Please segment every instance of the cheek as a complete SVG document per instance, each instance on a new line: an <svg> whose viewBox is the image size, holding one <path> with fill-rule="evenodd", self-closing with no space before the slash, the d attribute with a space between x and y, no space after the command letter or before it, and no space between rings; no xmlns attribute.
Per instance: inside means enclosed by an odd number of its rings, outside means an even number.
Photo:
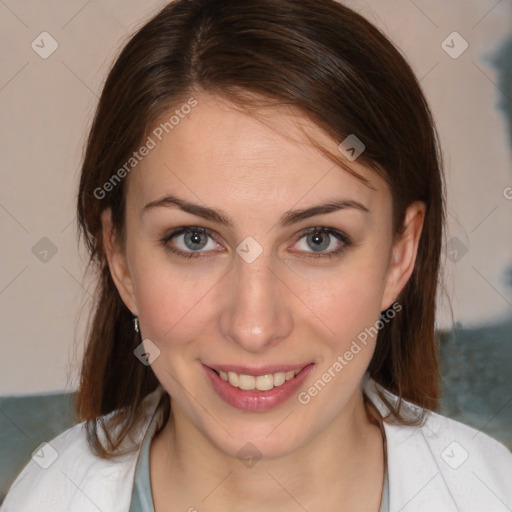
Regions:
<svg viewBox="0 0 512 512"><path fill-rule="evenodd" d="M137 261L136 276L136 298L140 317L144 320L141 324L144 337L152 339L159 345L169 341L173 342L172 346L185 344L194 339L200 331L201 326L211 313L211 304L208 298L216 281L206 272L186 271L185 267L173 266L164 258L160 259L145 257L141 255Z"/></svg>
<svg viewBox="0 0 512 512"><path fill-rule="evenodd" d="M368 326L373 325L380 315L380 308L385 286L385 261L374 257L369 250L369 258L362 253L344 262L336 272L331 272L322 276L316 275L317 279L311 278L308 288L304 291L305 301L330 330L331 339L335 340L334 343L346 342L355 337Z"/></svg>

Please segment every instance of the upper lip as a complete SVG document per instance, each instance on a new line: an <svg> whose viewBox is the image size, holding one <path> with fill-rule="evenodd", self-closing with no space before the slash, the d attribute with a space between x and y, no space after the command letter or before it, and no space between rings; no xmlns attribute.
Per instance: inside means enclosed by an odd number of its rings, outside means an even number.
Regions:
<svg viewBox="0 0 512 512"><path fill-rule="evenodd" d="M308 363L286 364L276 364L253 367L240 365L222 364L204 364L217 372L221 371L247 375L256 376L271 374L279 372L284 372L293 371L299 369L301 370L305 367L313 363L307 362Z"/></svg>

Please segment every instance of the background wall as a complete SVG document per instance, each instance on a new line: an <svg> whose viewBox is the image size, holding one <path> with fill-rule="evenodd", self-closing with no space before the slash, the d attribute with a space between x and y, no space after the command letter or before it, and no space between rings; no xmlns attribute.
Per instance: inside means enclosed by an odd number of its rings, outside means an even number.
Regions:
<svg viewBox="0 0 512 512"><path fill-rule="evenodd" d="M167 2L134 0L49 0L45 2L0 0L0 144L1 150L0 227L3 249L0 270L1 353L0 364L0 396L74 390L88 308L93 301L91 283L84 282L85 252L77 246L74 210L82 147L106 72L125 38ZM448 180L449 233L446 242L446 291L451 300L457 329L445 339L445 376L459 386L468 385L465 376L480 381L473 365L476 357L492 376L501 374L495 408L502 404L501 414L512 414L512 392L501 391L510 380L505 364L512 358L512 221L511 83L512 41L512 0L480 0L422 1L404 0L354 1L346 2L384 30L395 41L412 64L432 106L443 142ZM439 303L439 328L453 329L450 306L446 299ZM454 414L471 407L471 399L463 403L448 389L446 403ZM472 342L460 344L467 334L477 334Z"/></svg>

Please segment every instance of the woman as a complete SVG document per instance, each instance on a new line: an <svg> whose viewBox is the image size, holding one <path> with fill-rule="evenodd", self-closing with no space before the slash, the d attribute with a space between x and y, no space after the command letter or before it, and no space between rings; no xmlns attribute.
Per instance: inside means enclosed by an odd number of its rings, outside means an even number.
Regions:
<svg viewBox="0 0 512 512"><path fill-rule="evenodd" d="M97 306L91 321L78 398L78 412L83 422L58 436L43 450L58 454L50 464L29 463L12 486L2 511L219 511L223 510L430 511L508 510L512 505L512 456L505 446L470 427L438 415L439 374L434 330L436 295L444 218L443 177L435 130L427 103L408 64L383 34L350 9L331 0L175 0L140 29L121 52L105 84L87 144L78 196L78 224L99 274Z"/></svg>

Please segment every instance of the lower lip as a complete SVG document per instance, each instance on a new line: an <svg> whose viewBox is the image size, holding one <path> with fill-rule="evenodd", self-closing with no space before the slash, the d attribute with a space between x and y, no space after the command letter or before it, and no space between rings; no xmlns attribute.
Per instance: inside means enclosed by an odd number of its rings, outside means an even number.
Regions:
<svg viewBox="0 0 512 512"><path fill-rule="evenodd" d="M271 409L280 405L292 397L307 377L313 368L314 364L310 364L294 377L283 384L267 391L248 390L243 390L234 387L230 384L222 379L215 371L204 365L203 366L215 390L222 400L234 407L238 409L250 411L263 411Z"/></svg>

